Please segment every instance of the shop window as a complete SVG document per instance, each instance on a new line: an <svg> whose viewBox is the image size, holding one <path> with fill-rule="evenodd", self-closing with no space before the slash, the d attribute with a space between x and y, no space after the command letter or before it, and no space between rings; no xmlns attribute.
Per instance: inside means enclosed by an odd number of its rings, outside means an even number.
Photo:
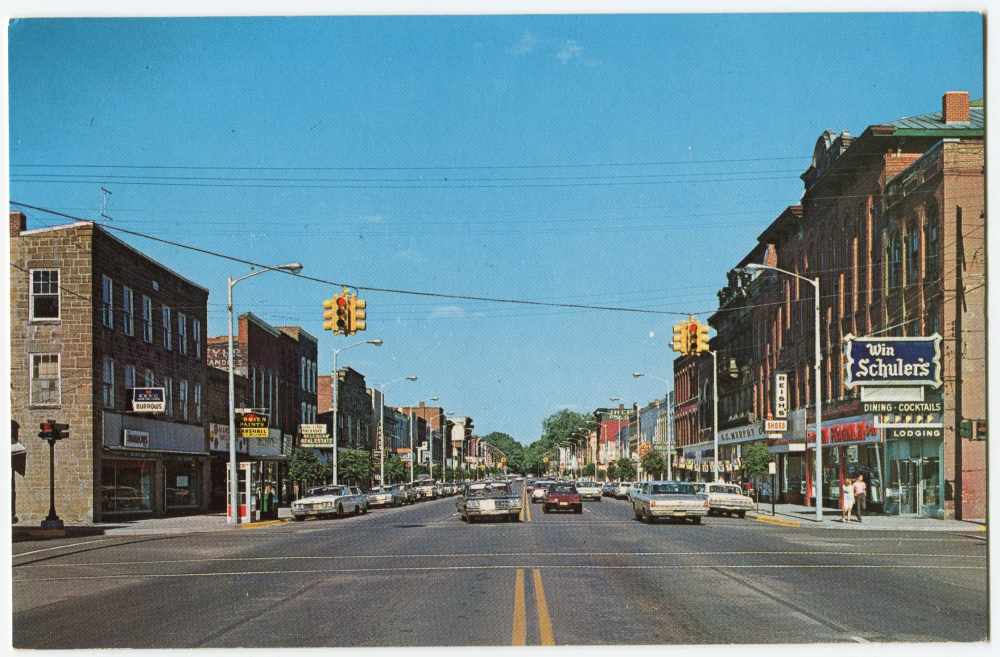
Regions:
<svg viewBox="0 0 1000 657"><path fill-rule="evenodd" d="M59 277L60 273L58 269L30 270L31 285L30 290L30 317L31 321L40 320L60 320L60 300Z"/></svg>
<svg viewBox="0 0 1000 657"><path fill-rule="evenodd" d="M134 336L134 294L131 288L127 286L123 288L123 330L126 335L130 336Z"/></svg>
<svg viewBox="0 0 1000 657"><path fill-rule="evenodd" d="M154 461L147 461L104 460L102 464L101 495L101 509L103 513L128 513L151 512L153 508L153 481Z"/></svg>
<svg viewBox="0 0 1000 657"><path fill-rule="evenodd" d="M198 506L200 497L199 493L200 473L198 465L194 460L166 460L164 464L165 478L165 502L167 508L189 508Z"/></svg>
<svg viewBox="0 0 1000 657"><path fill-rule="evenodd" d="M60 406L61 399L60 355L56 353L40 354L31 354L31 374L29 400L31 406Z"/></svg>
<svg viewBox="0 0 1000 657"><path fill-rule="evenodd" d="M101 311L102 322L105 327L114 329L113 310L113 283L111 278L102 274L102 288Z"/></svg>

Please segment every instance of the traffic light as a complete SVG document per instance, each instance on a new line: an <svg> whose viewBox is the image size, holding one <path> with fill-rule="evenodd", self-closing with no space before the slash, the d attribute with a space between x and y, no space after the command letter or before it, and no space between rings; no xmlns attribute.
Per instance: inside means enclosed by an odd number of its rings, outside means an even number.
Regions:
<svg viewBox="0 0 1000 657"><path fill-rule="evenodd" d="M366 330L366 301L352 294L348 299L348 336L357 332Z"/></svg>
<svg viewBox="0 0 1000 657"><path fill-rule="evenodd" d="M68 438L69 432L69 424L56 423L52 420L46 420L40 424L40 430L38 437L43 439L53 441Z"/></svg>
<svg viewBox="0 0 1000 657"><path fill-rule="evenodd" d="M702 353L710 351L709 336L709 326L700 324L699 323L697 331L697 352Z"/></svg>
<svg viewBox="0 0 1000 657"><path fill-rule="evenodd" d="M698 332L699 326L697 320L690 320L686 327L687 335L686 333L687 345L687 353L692 354L698 354Z"/></svg>
<svg viewBox="0 0 1000 657"><path fill-rule="evenodd" d="M685 335L686 323L680 323L673 326L673 330L672 347L674 351L684 355L688 353Z"/></svg>
<svg viewBox="0 0 1000 657"><path fill-rule="evenodd" d="M323 313L323 330L333 331L336 332L336 310L335 312L336 301L334 297L323 301L324 312Z"/></svg>
<svg viewBox="0 0 1000 657"><path fill-rule="evenodd" d="M346 289L335 299L336 325L335 332L339 332L346 336L348 333L349 324L348 293Z"/></svg>
<svg viewBox="0 0 1000 657"><path fill-rule="evenodd" d="M324 320L323 329L332 331L334 333L341 333L348 336L349 317L348 316L348 301L349 297L348 290L344 289L341 294L333 298L324 300L323 304L324 308L323 316Z"/></svg>

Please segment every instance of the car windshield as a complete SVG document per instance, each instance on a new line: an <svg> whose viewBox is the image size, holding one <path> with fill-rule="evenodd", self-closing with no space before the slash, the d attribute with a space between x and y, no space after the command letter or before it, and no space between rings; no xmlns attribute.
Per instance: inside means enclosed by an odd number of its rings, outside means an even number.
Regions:
<svg viewBox="0 0 1000 657"><path fill-rule="evenodd" d="M573 494L577 493L576 487L574 485L564 484L554 484L548 489L554 493L569 494Z"/></svg>
<svg viewBox="0 0 1000 657"><path fill-rule="evenodd" d="M693 486L687 483L672 482L668 483L652 484L650 487L650 493L656 495L687 494L693 494L694 490Z"/></svg>
<svg viewBox="0 0 1000 657"><path fill-rule="evenodd" d="M488 487L484 486L477 487L469 487L467 493L467 497L484 497L488 496L492 494L492 490Z"/></svg>
<svg viewBox="0 0 1000 657"><path fill-rule="evenodd" d="M597 483L596 482L588 481L582 481L577 483L577 487L596 487Z"/></svg>
<svg viewBox="0 0 1000 657"><path fill-rule="evenodd" d="M732 485L726 485L722 486L717 486L713 487L713 492L716 492L730 494L742 494L741 490L738 486Z"/></svg>

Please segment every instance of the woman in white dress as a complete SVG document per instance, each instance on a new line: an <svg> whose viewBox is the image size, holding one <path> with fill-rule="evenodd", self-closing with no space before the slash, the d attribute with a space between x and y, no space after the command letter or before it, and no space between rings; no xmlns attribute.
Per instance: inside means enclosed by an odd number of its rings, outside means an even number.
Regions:
<svg viewBox="0 0 1000 657"><path fill-rule="evenodd" d="M842 522L847 523L850 518L854 504L853 482L850 479L843 482L841 489L841 500Z"/></svg>

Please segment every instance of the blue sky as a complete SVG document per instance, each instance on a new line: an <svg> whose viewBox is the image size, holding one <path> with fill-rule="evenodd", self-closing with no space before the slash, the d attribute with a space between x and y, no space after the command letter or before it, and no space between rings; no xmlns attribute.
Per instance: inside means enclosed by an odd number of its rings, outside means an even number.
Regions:
<svg viewBox="0 0 1000 657"><path fill-rule="evenodd" d="M263 262L301 261L310 275L359 285L672 311L679 315L632 314L502 305L369 292L369 338L384 338L384 348L357 348L341 356L376 385L414 372L420 381L389 386L387 401L404 405L436 394L447 411L474 417L478 432L503 431L526 443L538 437L543 417L565 406L586 412L616 396L644 402L663 394L661 381L631 378L633 370L671 379L670 327L682 313L709 314L728 269L755 245L755 238L786 205L797 202L814 141L825 128L859 133L869 124L937 110L944 90L968 90L975 99L983 94L982 23L977 14L880 14L267 18L248 19L18 20L9 27L11 199L91 218L101 210L100 184L110 187L114 224ZM269 273L236 287L236 305L276 324L299 324L320 338L320 370L330 371L331 349L346 342L321 331L321 303L334 289ZM247 271L239 265L135 238L125 240L210 289L209 335L225 333L225 277ZM56 221L29 211L34 227Z"/></svg>

